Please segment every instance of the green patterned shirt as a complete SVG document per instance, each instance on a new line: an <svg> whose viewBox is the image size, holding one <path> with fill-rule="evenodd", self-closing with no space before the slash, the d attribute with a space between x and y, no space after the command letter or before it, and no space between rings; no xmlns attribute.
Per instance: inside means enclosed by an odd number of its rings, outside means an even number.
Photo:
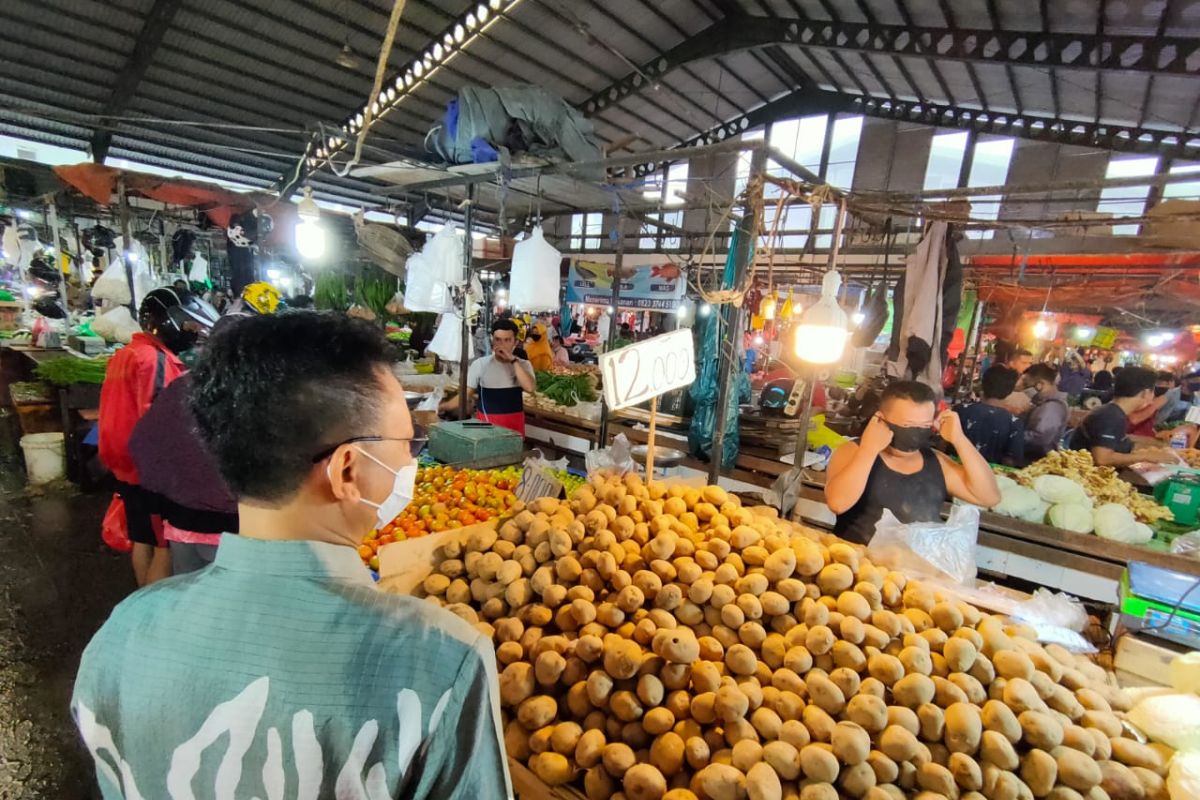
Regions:
<svg viewBox="0 0 1200 800"><path fill-rule="evenodd" d="M280 542L224 535L214 564L202 571L156 583L123 601L84 651L71 708L94 760L103 797L143 800L209 798L277 800L420 798L506 799L512 796L500 729L495 656L489 641L461 619L422 600L377 592L353 548L313 542Z"/></svg>

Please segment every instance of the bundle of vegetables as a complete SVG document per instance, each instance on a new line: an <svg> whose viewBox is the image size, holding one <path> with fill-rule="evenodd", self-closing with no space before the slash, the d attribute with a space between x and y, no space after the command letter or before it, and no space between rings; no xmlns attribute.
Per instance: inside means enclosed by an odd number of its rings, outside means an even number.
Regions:
<svg viewBox="0 0 1200 800"><path fill-rule="evenodd" d="M1132 544L1144 544L1152 538L1153 532L1150 526L1136 520L1130 508L1121 503L1105 503L1095 508L1093 500L1079 484L1067 478L1055 475L1040 475L1031 481L1032 487L1023 486L1008 476L998 475L997 482L1001 492L1001 502L991 509L995 512L1032 522L1045 523L1061 529L1081 533L1094 533L1100 537Z"/></svg>
<svg viewBox="0 0 1200 800"><path fill-rule="evenodd" d="M64 357L42 362L36 367L34 373L40 379L55 386L68 386L72 384L103 384L108 361L108 357L85 358L73 357Z"/></svg>
<svg viewBox="0 0 1200 800"><path fill-rule="evenodd" d="M564 406L575 406L579 401L590 402L598 399L592 378L587 374L557 374L551 371L538 371L536 374L537 392L552 401Z"/></svg>
<svg viewBox="0 0 1200 800"><path fill-rule="evenodd" d="M324 273L317 277L313 295L314 307L319 310L344 311L348 308L350 301L349 293L344 276L338 273Z"/></svg>
<svg viewBox="0 0 1200 800"><path fill-rule="evenodd" d="M385 319L389 317L388 305L396 292L395 279L387 279L368 277L361 277L356 280L355 287L355 301L360 305L371 310L377 319Z"/></svg>
<svg viewBox="0 0 1200 800"><path fill-rule="evenodd" d="M1172 749L1130 739L1118 715L1130 702L1104 669L1055 645L1041 646L1029 626L1008 624L902 574L872 565L862 548L775 517L771 509L747 509L720 487L668 487L631 476L592 480L568 501L540 498L493 530L479 530L442 548L443 561L422 585L427 596L473 624L496 642L506 749L549 785L580 782L589 800L783 800L901 800L906 797L970 800L1160 798Z"/></svg>
<svg viewBox="0 0 1200 800"><path fill-rule="evenodd" d="M1140 494L1131 484L1119 478L1114 467L1097 467L1088 451L1058 450L1012 475L1019 483L1033 488L1045 500L1053 505L1082 497L1090 499L1092 505L1115 503L1126 507L1138 521L1151 524L1160 519L1170 520L1174 517L1171 512L1148 496ZM1041 484L1052 493L1048 496L1035 483L1042 476L1055 476L1066 480Z"/></svg>

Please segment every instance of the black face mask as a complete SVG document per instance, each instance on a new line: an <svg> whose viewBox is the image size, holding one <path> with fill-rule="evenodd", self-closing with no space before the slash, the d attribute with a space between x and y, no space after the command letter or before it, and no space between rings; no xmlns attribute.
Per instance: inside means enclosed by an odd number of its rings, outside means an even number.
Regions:
<svg viewBox="0 0 1200 800"><path fill-rule="evenodd" d="M531 341L532 341L536 342L541 340L541 335L537 334L531 334L529 337Z"/></svg>
<svg viewBox="0 0 1200 800"><path fill-rule="evenodd" d="M1154 394L1156 397L1164 395L1168 391L1169 387L1156 386L1154 389Z"/></svg>
<svg viewBox="0 0 1200 800"><path fill-rule="evenodd" d="M924 426L909 427L897 425L890 423L886 423L893 433L893 437L890 447L903 452L912 452L928 448L932 444L934 432L930 427Z"/></svg>
<svg viewBox="0 0 1200 800"><path fill-rule="evenodd" d="M194 347L199 339L198 333L180 330L169 324L159 329L158 336L167 347L174 353L178 355Z"/></svg>

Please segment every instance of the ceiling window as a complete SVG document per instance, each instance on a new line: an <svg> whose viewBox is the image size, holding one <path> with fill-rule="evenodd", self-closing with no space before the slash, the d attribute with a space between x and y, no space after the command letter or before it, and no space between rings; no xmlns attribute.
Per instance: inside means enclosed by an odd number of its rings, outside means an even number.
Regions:
<svg viewBox="0 0 1200 800"><path fill-rule="evenodd" d="M572 249L585 250L599 250L603 236L603 213L595 212L596 213L579 214L571 215L571 228L570 245Z"/></svg>
<svg viewBox="0 0 1200 800"><path fill-rule="evenodd" d="M686 202L683 196L688 190L689 167L685 160L670 165L664 173L649 179L650 183L644 188L643 195L648 202L661 202L664 208L681 206ZM681 237L655 225L644 223L639 241L639 248L645 250L679 250L682 246ZM683 227L683 210L650 213L646 215L649 219L663 222L676 227Z"/></svg>
<svg viewBox="0 0 1200 800"><path fill-rule="evenodd" d="M1169 171L1171 175L1196 173L1198 179L1194 181L1184 181L1166 184L1162 188L1162 199L1177 199L1200 200L1200 163L1173 165Z"/></svg>
<svg viewBox="0 0 1200 800"><path fill-rule="evenodd" d="M923 186L925 190L957 188L968 141L969 132L963 132L933 135Z"/></svg>
<svg viewBox="0 0 1200 800"><path fill-rule="evenodd" d="M1149 185L1139 186L1111 187L1102 189L1097 210L1115 217L1132 216L1141 216L1145 211L1150 189ZM1151 176L1156 172L1159 162L1158 157L1143 157L1139 158L1111 158L1106 171L1106 179ZM1114 225L1112 229L1113 235L1137 235L1140 225L1135 223Z"/></svg>
<svg viewBox="0 0 1200 800"><path fill-rule="evenodd" d="M975 145L967 184L970 188L1000 185L1006 182L1016 139L1009 138L979 139ZM972 209L971 216L978 219L989 220L997 220L999 216L1001 195L986 195L971 198ZM970 230L966 232L969 238L988 239L993 238L994 230Z"/></svg>
<svg viewBox="0 0 1200 800"><path fill-rule="evenodd" d="M824 174L826 183L841 189L850 189L853 181L863 122L863 116L855 116L836 119L831 133L829 155ZM824 205L819 214L818 226L820 230L832 231L836 223L837 208L832 205ZM815 245L820 249L832 247L832 233L818 235Z"/></svg>

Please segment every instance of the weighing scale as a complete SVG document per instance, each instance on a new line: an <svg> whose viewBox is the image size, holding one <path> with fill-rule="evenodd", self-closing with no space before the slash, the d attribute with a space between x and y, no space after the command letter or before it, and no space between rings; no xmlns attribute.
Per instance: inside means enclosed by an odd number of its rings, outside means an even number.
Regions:
<svg viewBox="0 0 1200 800"><path fill-rule="evenodd" d="M1120 581L1120 608L1122 621L1130 630L1165 640L1193 649L1200 649L1200 577L1140 562L1130 562Z"/></svg>

